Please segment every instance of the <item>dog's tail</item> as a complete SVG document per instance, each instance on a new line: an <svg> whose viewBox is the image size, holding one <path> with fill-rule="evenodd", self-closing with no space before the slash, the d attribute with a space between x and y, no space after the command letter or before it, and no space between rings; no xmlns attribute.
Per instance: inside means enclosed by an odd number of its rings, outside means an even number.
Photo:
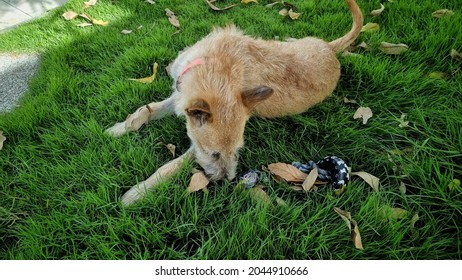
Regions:
<svg viewBox="0 0 462 280"><path fill-rule="evenodd" d="M336 52L342 51L352 44L359 35L361 31L363 24L363 16L361 11L355 0L346 0L348 6L352 14L353 21L353 25L351 30L346 34L342 37L328 43L331 48Z"/></svg>

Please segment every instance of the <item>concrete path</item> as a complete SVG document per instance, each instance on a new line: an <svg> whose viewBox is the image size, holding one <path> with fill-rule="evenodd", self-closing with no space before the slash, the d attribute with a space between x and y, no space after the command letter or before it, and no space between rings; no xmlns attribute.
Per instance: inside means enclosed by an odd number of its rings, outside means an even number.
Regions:
<svg viewBox="0 0 462 280"><path fill-rule="evenodd" d="M0 114L10 111L16 106L20 98L28 89L28 82L34 75L39 66L40 60L37 54L16 54L0 53ZM65 4L68 0L0 0L0 43L1 41L1 34L9 30L22 23L44 15L50 10Z"/></svg>

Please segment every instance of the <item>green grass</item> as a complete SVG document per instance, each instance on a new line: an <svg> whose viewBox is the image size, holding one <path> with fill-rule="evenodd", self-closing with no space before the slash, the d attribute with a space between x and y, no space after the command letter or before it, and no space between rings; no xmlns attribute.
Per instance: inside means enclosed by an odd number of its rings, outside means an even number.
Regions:
<svg viewBox="0 0 462 280"><path fill-rule="evenodd" d="M361 35L359 40L370 44L372 51L359 51L363 56L341 58L342 77L332 97L302 115L271 120L250 119L245 133L246 145L242 151L239 172L274 162L305 161L331 155L342 157L355 171L367 171L381 179L380 192L375 192L358 178L352 180L345 195L335 196L329 186L312 193L302 194L289 190L286 183L272 183L265 189L274 203L277 196L288 202L286 207L265 205L228 182L210 187L210 192L188 195L185 190L191 176L186 170L170 182L165 183L134 207L125 209L117 202L127 187L145 179L172 156L161 143L174 143L182 153L189 147L183 119L172 117L151 123L139 131L119 138L110 138L102 132L141 105L169 97L171 81L163 70L179 51L203 37L215 26L233 22L251 35L269 39L311 36L332 40L347 32L351 25L351 18L344 1L290 1L304 13L298 21L292 21L263 6L269 1L237 7L223 13L211 11L203 1L160 0L153 6L140 1L102 0L86 12L92 17L109 21L109 26L75 27L82 20L64 21L60 15L68 8L80 12L82 1L71 0L66 6L53 11L47 16L0 35L0 52L40 52L43 63L19 109L0 116L0 127L7 139L0 155L0 259L462 259L462 189L448 187L454 179L462 180L462 101L461 64L448 56L452 47L462 52L462 7L459 0L385 2L386 9L380 17L372 18L367 13L380 5L374 1L358 1L365 14L365 22L378 22L381 27L379 32ZM334 206L350 211L359 225L364 246L363 252L354 248L347 227L334 210ZM360 105L370 107L374 115L365 126L352 118L357 106L342 103L344 97L357 100ZM381 41L409 44L410 51L398 56L385 55L377 49ZM153 62L159 62L159 72L155 82L149 85L137 84L125 78L149 76ZM387 206L405 208L409 213L402 219L383 218L382 209ZM183 27L176 36L163 11L168 7L177 14ZM454 9L454 16L439 19L431 17L431 12L443 8ZM446 80L429 79L426 74L437 71L451 74ZM409 127L399 128L400 113L406 113ZM134 29L131 35L121 35L121 29ZM401 181L406 185L406 193L402 194L399 189ZM412 227L411 219L416 213L420 218ZM223 6L237 1L218 1Z"/></svg>

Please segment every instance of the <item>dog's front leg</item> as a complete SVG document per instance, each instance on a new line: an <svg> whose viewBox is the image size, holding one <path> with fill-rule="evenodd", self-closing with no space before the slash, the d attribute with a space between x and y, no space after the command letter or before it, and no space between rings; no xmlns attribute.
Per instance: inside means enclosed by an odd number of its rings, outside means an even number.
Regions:
<svg viewBox="0 0 462 280"><path fill-rule="evenodd" d="M151 190L155 187L159 185L159 183L164 182L171 178L174 174L178 172L183 165L185 161L190 160L194 155L194 151L192 146L188 151L179 157L175 159L170 161L161 167L152 175L144 181L139 183L126 192L121 198L121 202L124 206L128 206L140 200Z"/></svg>
<svg viewBox="0 0 462 280"><path fill-rule="evenodd" d="M128 116L125 121L117 123L113 126L107 129L106 132L107 133L114 136L121 136L127 132L134 131L138 130L143 124L147 123L152 120L159 119L163 117L174 113L174 100L172 96L167 99L160 102L153 102L147 105L145 105L139 108L133 113Z"/></svg>

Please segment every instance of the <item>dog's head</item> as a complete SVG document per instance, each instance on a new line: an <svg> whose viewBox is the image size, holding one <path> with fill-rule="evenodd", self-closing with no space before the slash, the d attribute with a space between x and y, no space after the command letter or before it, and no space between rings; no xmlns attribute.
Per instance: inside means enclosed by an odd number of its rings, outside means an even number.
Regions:
<svg viewBox="0 0 462 280"><path fill-rule="evenodd" d="M271 88L264 86L259 86L249 90L234 92L230 89L223 92L206 92L207 89L202 88L203 92L199 94L195 94L191 91L192 98L188 100L184 110L187 120L187 127L188 135L192 142L195 149L195 156L198 163L204 170L211 180L230 179L235 178L239 149L243 146L244 142L243 137L245 125L250 115L252 110L257 104L271 96L273 92ZM190 90L194 91L194 87Z"/></svg>

